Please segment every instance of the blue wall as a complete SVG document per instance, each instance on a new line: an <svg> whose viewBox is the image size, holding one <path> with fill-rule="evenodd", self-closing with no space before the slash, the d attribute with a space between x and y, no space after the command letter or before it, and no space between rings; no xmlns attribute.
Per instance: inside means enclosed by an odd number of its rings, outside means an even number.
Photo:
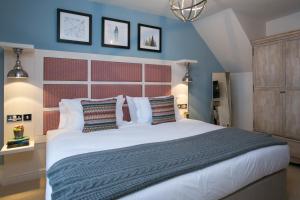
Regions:
<svg viewBox="0 0 300 200"><path fill-rule="evenodd" d="M216 71L224 71L205 43L190 23L184 23L176 20L123 8L104 4L93 3L86 0L78 0L74 1L66 0L1 0L0 7L0 41L34 44L36 48L43 49L98 53L125 56L141 57L172 60L183 59L195 59L199 61L199 64L193 66L192 73L194 81L190 86L190 102L191 114L193 118L209 121L210 117L209 105L211 93L211 72ZM60 8L93 14L93 33L92 46L62 43L56 42L56 8ZM108 48L101 47L101 17L104 16L131 21L131 50L124 49ZM156 53L137 51L137 23L143 23L162 27L163 32L162 53Z"/></svg>

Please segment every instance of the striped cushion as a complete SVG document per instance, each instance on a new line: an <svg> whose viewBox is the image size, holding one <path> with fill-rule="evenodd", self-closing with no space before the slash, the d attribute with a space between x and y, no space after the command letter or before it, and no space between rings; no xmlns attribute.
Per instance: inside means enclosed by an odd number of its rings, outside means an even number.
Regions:
<svg viewBox="0 0 300 200"><path fill-rule="evenodd" d="M170 96L166 97L163 97L149 98L152 110L152 124L154 125L169 122L174 122L176 121L175 117L174 104L174 96Z"/></svg>
<svg viewBox="0 0 300 200"><path fill-rule="evenodd" d="M83 131L84 133L102 130L110 129L114 129L118 128L116 122L116 105L117 99L109 99L107 100L100 100L96 101L82 100L81 103L83 108L84 122L84 126Z"/></svg>

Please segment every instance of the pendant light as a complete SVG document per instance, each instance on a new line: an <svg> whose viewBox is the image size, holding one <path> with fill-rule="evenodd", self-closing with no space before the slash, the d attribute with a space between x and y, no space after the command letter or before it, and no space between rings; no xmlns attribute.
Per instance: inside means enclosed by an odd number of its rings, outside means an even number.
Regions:
<svg viewBox="0 0 300 200"><path fill-rule="evenodd" d="M176 17L185 22L189 22L188 21L192 22L198 19L199 19L200 15L205 7L207 0L169 0L171 10Z"/></svg>
<svg viewBox="0 0 300 200"><path fill-rule="evenodd" d="M18 56L17 57L16 63L13 69L8 72L7 77L8 78L28 78L28 73L24 70L23 70L20 59L20 54L22 53L23 49L19 48L13 48L14 53Z"/></svg>

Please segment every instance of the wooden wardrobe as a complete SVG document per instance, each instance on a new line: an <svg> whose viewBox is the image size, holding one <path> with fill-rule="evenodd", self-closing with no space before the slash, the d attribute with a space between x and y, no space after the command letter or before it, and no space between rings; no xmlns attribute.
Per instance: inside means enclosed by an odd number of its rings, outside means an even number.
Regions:
<svg viewBox="0 0 300 200"><path fill-rule="evenodd" d="M289 143L291 156L291 162L300 163L300 30L272 36L257 40L253 42L253 67L254 99L253 103L254 113L254 130L260 132L270 133L277 137L286 141Z"/></svg>

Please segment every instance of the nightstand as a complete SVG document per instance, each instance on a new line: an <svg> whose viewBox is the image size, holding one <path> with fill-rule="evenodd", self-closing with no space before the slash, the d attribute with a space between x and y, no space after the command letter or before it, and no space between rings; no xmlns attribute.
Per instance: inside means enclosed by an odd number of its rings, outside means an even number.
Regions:
<svg viewBox="0 0 300 200"><path fill-rule="evenodd" d="M6 155L18 153L23 152L33 151L34 149L35 144L34 140L30 140L28 146L17 147L13 148L7 148L7 147L6 143L2 148L0 152L0 155Z"/></svg>

